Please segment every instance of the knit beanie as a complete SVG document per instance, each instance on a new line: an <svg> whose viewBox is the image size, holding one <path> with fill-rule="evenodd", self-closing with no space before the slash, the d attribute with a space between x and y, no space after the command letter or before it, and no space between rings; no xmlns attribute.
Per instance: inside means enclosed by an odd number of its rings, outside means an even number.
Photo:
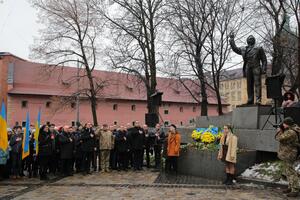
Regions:
<svg viewBox="0 0 300 200"><path fill-rule="evenodd" d="M286 117L283 121L283 123L289 126L295 125L294 124L294 120L290 117Z"/></svg>

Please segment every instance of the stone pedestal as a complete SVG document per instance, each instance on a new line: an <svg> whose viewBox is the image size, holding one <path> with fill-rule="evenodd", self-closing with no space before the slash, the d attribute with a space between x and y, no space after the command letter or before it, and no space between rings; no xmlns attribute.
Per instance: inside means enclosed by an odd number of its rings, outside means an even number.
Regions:
<svg viewBox="0 0 300 200"><path fill-rule="evenodd" d="M243 129L258 129L259 127L259 116L262 115L268 115L271 109L271 106L264 106L249 105L245 106L240 106L233 110L232 119L232 123L234 127L234 128Z"/></svg>
<svg viewBox="0 0 300 200"><path fill-rule="evenodd" d="M182 151L180 156L178 160L178 173L186 175L198 176L204 178L218 180L223 180L225 177L225 166L223 162L217 160L217 152L213 152L204 150L199 150L191 148ZM250 151L241 152L237 154L237 163L236 167L238 176L241 173L246 169L251 166L255 164L256 158L256 151L252 151L248 150Z"/></svg>

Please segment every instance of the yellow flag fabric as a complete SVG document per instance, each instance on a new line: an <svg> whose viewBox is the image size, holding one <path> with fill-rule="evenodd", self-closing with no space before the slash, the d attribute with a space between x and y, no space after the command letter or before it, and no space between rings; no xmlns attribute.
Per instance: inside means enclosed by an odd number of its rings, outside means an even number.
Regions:
<svg viewBox="0 0 300 200"><path fill-rule="evenodd" d="M35 144L36 154L37 156L39 151L38 144L38 140L40 128L41 112L40 110L38 113L38 117L36 122L35 125L35 134L34 132Z"/></svg>
<svg viewBox="0 0 300 200"><path fill-rule="evenodd" d="M8 141L7 128L6 115L6 111L4 103L4 100L2 103L0 115L0 149L2 149L5 153L8 147Z"/></svg>
<svg viewBox="0 0 300 200"><path fill-rule="evenodd" d="M29 148L30 150L29 146L30 134L29 136L30 132L30 127L29 114L27 111L26 119L26 123L23 139L22 148L23 150L22 155L22 159L26 158L29 154Z"/></svg>

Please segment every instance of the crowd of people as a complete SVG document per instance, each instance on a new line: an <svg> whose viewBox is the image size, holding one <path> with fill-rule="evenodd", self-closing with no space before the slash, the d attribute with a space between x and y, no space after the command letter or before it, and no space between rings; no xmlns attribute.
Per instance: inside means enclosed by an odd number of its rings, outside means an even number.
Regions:
<svg viewBox="0 0 300 200"><path fill-rule="evenodd" d="M34 138L35 132L34 126L30 126L29 156L22 160L22 152L23 130L21 126L16 126L12 129L8 129L8 135L9 151L6 162L0 163L0 173L1 179L10 178L17 179L23 176L34 177L40 177L41 180L49 180L49 174L64 176L71 176L75 173L81 173L86 175L96 171L104 173L113 170L122 170L126 171L130 169L137 171L142 170L144 166L148 168L152 167L157 171L164 169L172 173L177 173L177 157L179 156L180 140L180 135L177 131L175 125L171 125L168 132L166 134L158 123L154 129L148 129L147 125L140 125L137 120L132 127L128 124L127 126L109 126L105 124L101 127L95 127L90 123L85 124L84 126L79 124L75 127L69 126L64 126L57 128L54 124L48 123L40 127L38 138ZM154 157L154 166L151 166L151 157Z"/></svg>
<svg viewBox="0 0 300 200"><path fill-rule="evenodd" d="M9 145L7 157L3 156L4 151L0 151L0 178L3 179L9 178L16 179L26 175L30 178L39 176L41 180L49 180L48 175L51 174L62 176L71 176L75 173L89 174L93 171L98 171L102 173L106 173L112 170L121 170L126 171L130 169L137 171L143 170L144 165L148 168L153 167L155 171L165 170L168 173L173 173L177 174L177 161L180 152L181 136L175 125L171 124L166 134L158 123L155 128L149 129L147 125L141 126L137 120L133 126L109 126L105 124L101 127L96 127L89 123L75 127L69 126L65 126L58 128L53 124L49 123L41 126L39 131L38 138L34 138L34 126L30 126L29 155L22 159L22 143L24 138L22 126L15 126L12 130L8 128L8 143ZM289 182L289 186L284 192L290 197L297 197L300 191L299 178L294 168L294 163L298 160L300 153L300 129L291 117L287 117L283 121L279 128L275 138L279 143L278 158L284 162L284 174ZM232 128L229 124L224 126L223 134L220 140L220 146L217 158L225 163L226 178L223 183L227 185L232 185L236 170L237 154L237 136L233 134ZM150 162L152 156L154 161Z"/></svg>

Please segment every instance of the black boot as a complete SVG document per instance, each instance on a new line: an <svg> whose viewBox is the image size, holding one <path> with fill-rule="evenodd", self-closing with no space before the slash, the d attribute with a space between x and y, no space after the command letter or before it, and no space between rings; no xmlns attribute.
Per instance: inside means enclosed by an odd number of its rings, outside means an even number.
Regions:
<svg viewBox="0 0 300 200"><path fill-rule="evenodd" d="M221 183L226 184L227 183L229 179L229 175L231 174L227 173L226 174L226 179Z"/></svg>
<svg viewBox="0 0 300 200"><path fill-rule="evenodd" d="M227 183L224 184L228 185L233 185L233 181L234 175L230 174L229 173L229 178L227 182Z"/></svg>

